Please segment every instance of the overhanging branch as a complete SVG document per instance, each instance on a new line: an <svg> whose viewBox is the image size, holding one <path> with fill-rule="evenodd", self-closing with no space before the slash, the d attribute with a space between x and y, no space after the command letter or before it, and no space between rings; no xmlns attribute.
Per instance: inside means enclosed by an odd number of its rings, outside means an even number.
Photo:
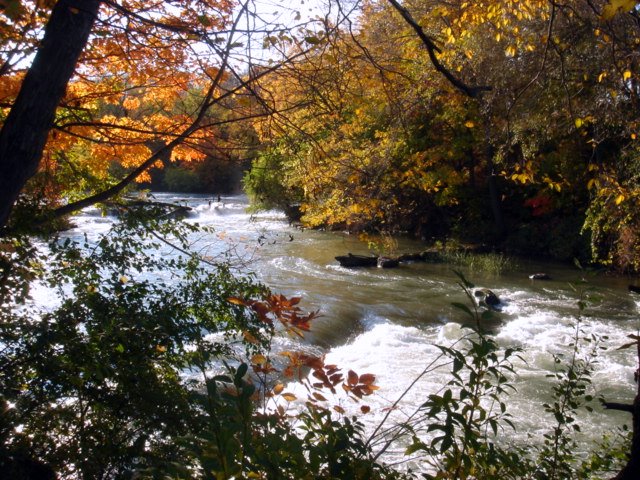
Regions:
<svg viewBox="0 0 640 480"><path fill-rule="evenodd" d="M402 17L405 21L416 33L427 50L431 62L437 71L441 73L453 86L469 97L476 98L480 96L482 92L493 90L491 86L472 86L468 85L458 78L438 60L436 53L442 53L433 40L413 17L409 11L396 0L387 0Z"/></svg>

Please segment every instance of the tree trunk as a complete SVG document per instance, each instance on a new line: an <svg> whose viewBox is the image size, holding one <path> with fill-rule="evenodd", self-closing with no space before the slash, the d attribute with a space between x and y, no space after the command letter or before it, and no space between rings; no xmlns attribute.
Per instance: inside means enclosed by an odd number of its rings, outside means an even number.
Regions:
<svg viewBox="0 0 640 480"><path fill-rule="evenodd" d="M632 413L632 444L628 462L625 466L612 480L636 480L640 478L640 338L636 343L638 362L639 367L637 368L635 377L637 385L636 395L633 404L624 404L609 402L604 403L604 408L628 412Z"/></svg>
<svg viewBox="0 0 640 480"><path fill-rule="evenodd" d="M633 405L633 430L632 443L629 461L613 480L636 480L640 478L640 393L635 398Z"/></svg>
<svg viewBox="0 0 640 480"><path fill-rule="evenodd" d="M57 0L45 29L43 40L24 79L19 93L0 132L0 228L6 225L11 210L20 192L29 178L37 172L49 132L52 127L56 110L66 91L67 85L74 72L79 57L85 47L99 9L101 0Z"/></svg>
<svg viewBox="0 0 640 480"><path fill-rule="evenodd" d="M490 119L488 114L484 113L483 117L485 152L487 164L489 199L495 227L496 241L500 241L504 238L505 232L505 227L497 181L497 176L495 172L495 165L493 161L494 151L491 141Z"/></svg>
<svg viewBox="0 0 640 480"><path fill-rule="evenodd" d="M495 174L493 162L490 162L488 169L489 169L489 175L488 182L490 203L495 225L496 239L499 241L503 239L505 234L505 228L497 182L497 175Z"/></svg>

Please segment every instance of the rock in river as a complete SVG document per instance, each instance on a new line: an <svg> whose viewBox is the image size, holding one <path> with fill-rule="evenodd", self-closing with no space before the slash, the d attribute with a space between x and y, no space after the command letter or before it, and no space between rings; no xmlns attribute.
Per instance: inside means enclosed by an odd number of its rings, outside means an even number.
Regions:
<svg viewBox="0 0 640 480"><path fill-rule="evenodd" d="M533 280L551 280L551 276L546 273L541 272L537 272L539 273L536 273L529 275L529 278Z"/></svg>
<svg viewBox="0 0 640 480"><path fill-rule="evenodd" d="M386 257L382 256L377 259L377 264L378 268L391 268L398 267L400 261L396 258Z"/></svg>
<svg viewBox="0 0 640 480"><path fill-rule="evenodd" d="M499 297L495 293L488 289L479 289L474 291L474 295L477 299L479 303L483 303L491 307L495 307L501 303Z"/></svg>

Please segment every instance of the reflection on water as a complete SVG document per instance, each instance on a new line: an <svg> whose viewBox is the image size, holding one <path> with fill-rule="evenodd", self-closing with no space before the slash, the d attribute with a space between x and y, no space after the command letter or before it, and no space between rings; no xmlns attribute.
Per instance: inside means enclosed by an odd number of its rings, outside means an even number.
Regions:
<svg viewBox="0 0 640 480"><path fill-rule="evenodd" d="M253 215L246 213L247 202L243 196L212 197L157 194L156 200L190 205L194 209L189 221L215 227L215 235L194 239L196 248L212 257L231 251L240 268L253 271L257 277L275 291L304 297L303 306L309 310L320 310L322 315L305 341L310 346L323 349L332 363L377 375L381 393L370 403L374 408L367 418L372 426L383 416L382 409L392 402L439 352L434 344L449 344L460 338L464 321L461 312L451 306L451 302L467 302L451 267L443 264L407 263L395 269L348 269L340 267L333 257L350 253L367 253L366 247L353 236L338 232L303 231L290 226L280 212L269 212ZM538 439L548 420L543 413L542 403L550 399L551 387L546 375L554 369L552 354L567 352L575 331L578 295L572 286L584 276L582 272L564 265L523 262L513 270L496 276L462 270L477 286L489 288L501 298L503 307L490 327L501 347L523 347L525 362L518 365L518 377L514 379L517 390L508 403L519 430L514 435L525 441L529 434ZM627 292L625 278L598 276L588 279L603 297L601 303L589 307L583 325L585 334L609 337L594 376L594 394L604 393L610 401L628 401L633 399L635 359L632 351L615 349L626 342L626 335L639 331L638 310L640 303ZM583 413L584 435L596 438L614 426L631 421L624 413L604 411L595 404L595 413ZM438 391L447 380L446 372L439 371L424 379L414 388L394 415L401 420L404 411L423 402L427 395ZM107 230L111 221L96 210L87 210L77 218L78 227L66 234L73 237L86 233L94 236ZM421 243L402 238L398 243L399 254L420 251ZM542 270L552 276L552 281L531 281L527 275ZM291 349L290 340L281 340ZM356 405L344 407L356 411Z"/></svg>

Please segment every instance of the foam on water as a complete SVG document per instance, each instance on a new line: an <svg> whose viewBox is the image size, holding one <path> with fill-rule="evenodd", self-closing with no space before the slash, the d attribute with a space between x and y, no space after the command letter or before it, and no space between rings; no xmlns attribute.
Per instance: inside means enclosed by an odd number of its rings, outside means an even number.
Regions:
<svg viewBox="0 0 640 480"><path fill-rule="evenodd" d="M313 232L300 232L288 227L281 212L266 212L253 216L245 212L246 198L239 196L212 200L210 196L194 196L178 199L169 193L155 196L160 201L177 201L195 208L189 220L214 227L221 245L246 247L250 268L275 291L304 296L306 309L320 309L323 315L303 344L281 336L276 339L273 351L302 349L315 354L326 353L326 362L357 372L375 374L380 390L363 402L371 406L371 412L362 418L371 433L388 413L388 409L425 370L429 370L404 396L401 403L390 412L390 423L404 421L431 394L440 392L451 378L448 365L435 368L443 362L438 345L452 345L469 331L461 326L464 314L450 307L450 303L466 301L449 269L424 264L404 266L396 270L376 269L349 269L339 266L332 258L352 246L352 239ZM555 371L554 354L570 355L579 313L574 292L559 282L543 284L525 281L515 285L512 279L487 278L485 282L503 283L489 286L502 300L502 309L490 326L494 338L501 348L521 348L524 362L517 362L517 377L512 378L517 391L506 402L518 428L516 432L505 431L502 435L519 442L538 441L554 422L541 405L551 399L552 385L546 375ZM630 401L634 392L635 356L631 350L616 350L629 341L627 335L638 331L637 315L640 310L640 300L630 300L626 292L609 290L606 303L588 308L589 316L580 319L581 337L606 337L607 350L601 352L593 376L594 394L603 393L610 401ZM580 412L580 421L585 436L591 440L629 420L623 413L600 410L596 404L594 413ZM76 236L88 231L93 235L108 229L112 221L91 208L76 219L78 226L70 234ZM340 404L349 415L359 413L361 405L339 395L330 399L330 404ZM286 388L303 400L307 392L301 384L291 383ZM214 241L210 238L202 238L198 247ZM401 455L392 453L386 460L399 460ZM215 246L212 252L221 251L222 246ZM301 399L296 404L304 408Z"/></svg>
<svg viewBox="0 0 640 480"><path fill-rule="evenodd" d="M405 421L431 394L441 392L444 386L451 378L448 366L435 367L442 363L441 351L435 345L452 345L468 332L459 323L443 320L443 324L420 327L397 324L387 319L368 314L359 321L364 330L347 343L330 349L325 361L361 373L374 373L380 390L363 401L372 408L370 413L362 417L370 434L402 394L402 401L396 406L386 424ZM577 316L557 313L554 308L559 301L566 307L566 301L556 294L552 300L516 290L502 293L510 299L503 320L494 337L502 349L520 347L524 361L515 361L518 375L511 379L516 391L506 400L518 430L502 433L525 447L529 442L541 442L543 434L549 431L554 422L553 417L544 411L543 403L552 400L552 384L547 375L555 370L554 354L561 354L569 360L576 333ZM615 349L627 341L629 322L621 324L601 318L580 319L580 337L597 339L607 336L601 343L608 348L599 352L597 361L594 365L592 395L604 394L611 401L630 401L634 393L635 355ZM629 422L629 418L619 412L605 411L595 402L593 414L581 409L578 416L582 431L578 438L589 444L600 438L604 432L613 431L616 426ZM333 404L338 403L351 415L358 414L360 405L343 397L332 399ZM402 454L391 452L383 458L389 462L401 460ZM588 353L591 343L580 342L583 354ZM290 390L303 393L299 387L291 385ZM422 376L425 369L429 369L428 375Z"/></svg>

